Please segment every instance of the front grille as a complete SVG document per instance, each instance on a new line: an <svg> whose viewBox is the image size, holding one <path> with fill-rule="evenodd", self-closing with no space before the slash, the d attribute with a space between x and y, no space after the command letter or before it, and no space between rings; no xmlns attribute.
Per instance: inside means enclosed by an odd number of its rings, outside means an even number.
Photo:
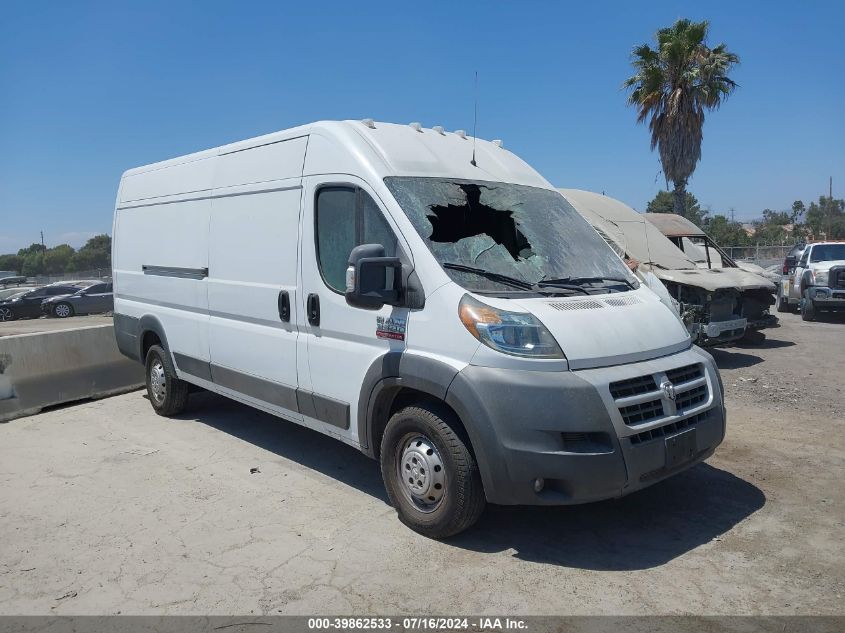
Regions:
<svg viewBox="0 0 845 633"><path fill-rule="evenodd" d="M834 289L845 289L845 267L839 266L831 267L829 274L829 286Z"/></svg>
<svg viewBox="0 0 845 633"><path fill-rule="evenodd" d="M641 432L635 435L630 436L629 439L632 445L637 445L641 444L664 437L693 426L707 419L712 411L706 411L696 415L670 423L660 427Z"/></svg>
<svg viewBox="0 0 845 633"><path fill-rule="evenodd" d="M707 402L709 395L709 388L703 363L696 363L676 368L612 382L608 387L624 424L631 426L657 422L682 415L690 409Z"/></svg>
<svg viewBox="0 0 845 633"><path fill-rule="evenodd" d="M626 425L632 425L650 421L663 416L664 412L662 400L658 399L627 406L620 407L619 411Z"/></svg>
<svg viewBox="0 0 845 633"><path fill-rule="evenodd" d="M703 373L702 365L696 364L666 371L667 379L675 385L693 380L702 377Z"/></svg>
<svg viewBox="0 0 845 633"><path fill-rule="evenodd" d="M656 384L652 375L645 375L630 379L614 382L610 384L610 392L614 399L636 395L656 390Z"/></svg>
<svg viewBox="0 0 845 633"><path fill-rule="evenodd" d="M707 389L706 385L701 385L676 396L676 408L679 410L684 410L705 401L707 397Z"/></svg>

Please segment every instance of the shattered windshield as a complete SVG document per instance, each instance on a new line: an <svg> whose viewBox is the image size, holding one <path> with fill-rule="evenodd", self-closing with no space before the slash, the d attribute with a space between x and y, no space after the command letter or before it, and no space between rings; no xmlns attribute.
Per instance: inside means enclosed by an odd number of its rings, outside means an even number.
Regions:
<svg viewBox="0 0 845 633"><path fill-rule="evenodd" d="M387 177L385 183L439 262L456 282L469 289L481 291L513 290L514 286L464 270L455 270L449 266L470 267L513 278L531 284L551 280L593 280L593 284L612 283L613 279L624 280L635 286L636 280L617 255L561 195L554 191L513 184L416 177Z"/></svg>

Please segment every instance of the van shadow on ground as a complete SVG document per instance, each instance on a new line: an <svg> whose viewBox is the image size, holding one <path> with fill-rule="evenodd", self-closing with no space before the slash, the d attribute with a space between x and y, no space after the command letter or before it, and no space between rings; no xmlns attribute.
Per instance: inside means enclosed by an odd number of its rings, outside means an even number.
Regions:
<svg viewBox="0 0 845 633"><path fill-rule="evenodd" d="M592 570L634 570L651 568L665 563L717 538L762 507L767 502L763 492L747 481L705 463L644 490L618 500L568 507L516 507L490 506L475 527L446 541L451 546L479 552L500 552L514 550L514 557L528 561ZM335 479L388 504L377 463L350 447L323 435L212 394L194 394L190 409L181 417L208 425Z"/></svg>
<svg viewBox="0 0 845 633"><path fill-rule="evenodd" d="M746 350L750 352L757 350L777 349L794 346L795 342L769 338L759 344L740 341L728 347L708 348L707 352L711 353L720 369L739 369L751 367L765 361L759 355L736 350Z"/></svg>

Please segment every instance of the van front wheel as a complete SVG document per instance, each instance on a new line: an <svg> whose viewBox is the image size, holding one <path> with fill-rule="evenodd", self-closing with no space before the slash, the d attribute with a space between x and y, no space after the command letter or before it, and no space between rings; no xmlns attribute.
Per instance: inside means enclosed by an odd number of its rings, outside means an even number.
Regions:
<svg viewBox="0 0 845 633"><path fill-rule="evenodd" d="M159 345L152 345L147 353L145 367L147 392L151 403L156 413L163 416L172 416L181 413L187 404L189 389L188 383L177 378L176 374L168 353Z"/></svg>
<svg viewBox="0 0 845 633"><path fill-rule="evenodd" d="M448 409L434 404L424 403L404 408L392 416L385 430L381 445L381 469L387 493L402 522L413 530L432 538L444 538L465 530L474 524L483 512L486 502L477 464L466 443L453 429L459 428L457 419Z"/></svg>

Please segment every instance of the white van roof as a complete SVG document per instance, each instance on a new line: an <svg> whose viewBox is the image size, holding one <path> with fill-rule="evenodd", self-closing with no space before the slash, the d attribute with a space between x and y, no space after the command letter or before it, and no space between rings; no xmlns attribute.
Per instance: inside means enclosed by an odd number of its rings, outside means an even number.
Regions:
<svg viewBox="0 0 845 633"><path fill-rule="evenodd" d="M425 128L417 124L405 125L370 121L347 120L343 121L323 121L268 134L129 170L124 173L124 177L168 167L308 136L309 153L317 156L306 158L303 175L322 173L347 173L336 171L343 166L357 165L358 170L380 178L391 176L418 176L503 182L547 188L553 188L545 179L519 157L502 147L500 143L477 139L460 132L448 132L440 128ZM316 136L329 143L312 143ZM476 165L471 165L474 151Z"/></svg>

